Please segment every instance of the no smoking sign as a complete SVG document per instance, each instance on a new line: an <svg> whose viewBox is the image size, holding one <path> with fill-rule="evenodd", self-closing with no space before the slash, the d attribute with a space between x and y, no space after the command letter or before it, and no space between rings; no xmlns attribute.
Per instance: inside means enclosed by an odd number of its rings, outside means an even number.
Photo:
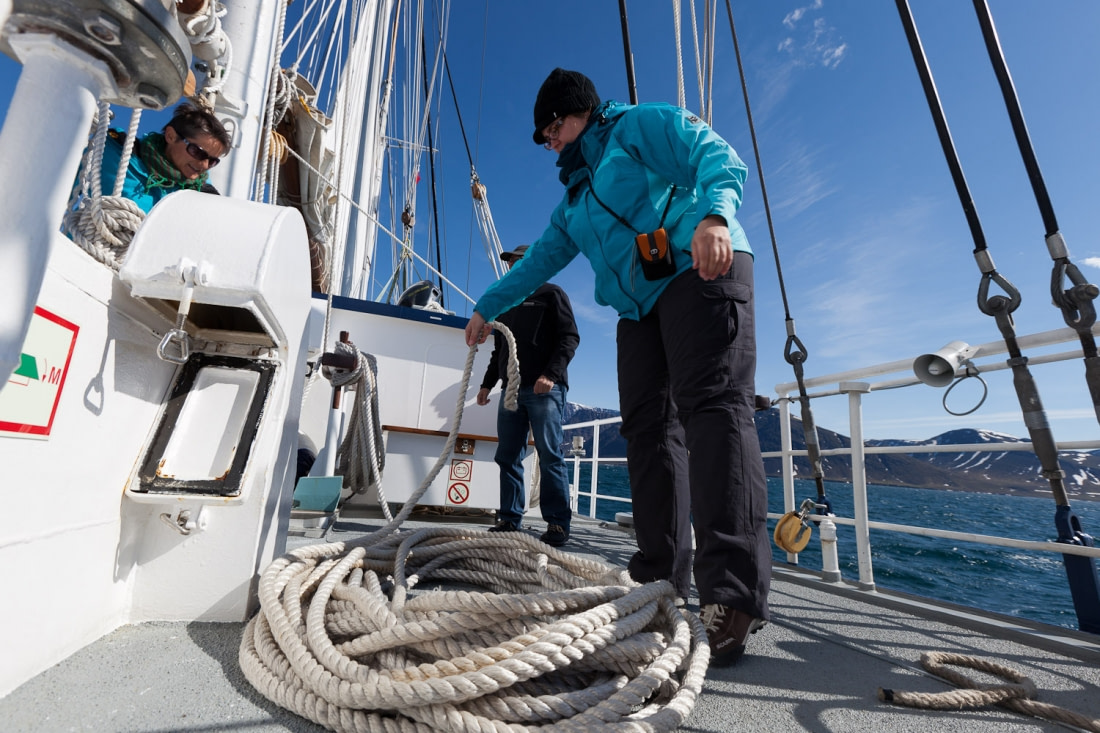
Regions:
<svg viewBox="0 0 1100 733"><path fill-rule="evenodd" d="M453 482L448 486L447 497L448 504L460 505L465 504L469 498L469 485L463 482Z"/></svg>
<svg viewBox="0 0 1100 733"><path fill-rule="evenodd" d="M472 477L473 467L473 461L468 459L453 459L450 470L450 478L446 498L447 503L453 505L463 505L468 502L470 493L469 481Z"/></svg>

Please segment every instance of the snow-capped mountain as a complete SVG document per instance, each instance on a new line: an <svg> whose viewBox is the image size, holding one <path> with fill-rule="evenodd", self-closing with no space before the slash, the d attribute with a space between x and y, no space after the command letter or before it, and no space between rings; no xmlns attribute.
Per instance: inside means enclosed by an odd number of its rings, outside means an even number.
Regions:
<svg viewBox="0 0 1100 733"><path fill-rule="evenodd" d="M953 453L877 454L866 456L868 482L874 484L1028 495L1050 495L1050 483L1041 474L1040 462L1031 450L978 453L972 450ZM1100 499L1100 451L1074 451L1059 454L1060 465L1065 474L1065 488L1070 497ZM961 429L947 432L923 441L905 440L867 440L867 446L898 446L1004 444L1028 442L1018 437L989 430ZM771 408L755 414L762 449L767 452L780 450L779 412ZM851 482L851 462L847 456L827 456L821 459L825 480ZM619 415L615 410L566 404L566 424L590 421ZM617 424L601 427L600 454L605 457L625 455L625 442L618 433ZM819 444L823 450L850 446L850 437L818 427ZM805 449L800 420L792 415L792 439L795 449ZM795 472L800 477L813 478L809 462L804 458L795 458ZM780 459L765 459L765 469L769 475L780 475ZM591 435L586 436L586 448L590 445Z"/></svg>

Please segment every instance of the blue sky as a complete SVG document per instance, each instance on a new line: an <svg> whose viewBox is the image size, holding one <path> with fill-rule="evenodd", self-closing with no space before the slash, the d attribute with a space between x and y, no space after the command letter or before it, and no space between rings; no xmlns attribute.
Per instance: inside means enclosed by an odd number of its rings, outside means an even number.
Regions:
<svg viewBox="0 0 1100 733"><path fill-rule="evenodd" d="M808 377L912 357L958 339L976 344L1000 339L994 321L976 308L979 272L972 256L973 244L934 129L894 3L887 0L755 0L733 4L790 312L808 352ZM562 192L552 154L531 143L531 111L537 87L555 65L590 75L602 97L628 100L618 8L615 0L546 2L457 0L451 12L447 54L478 175L487 187L495 225L506 248L538 238ZM1055 212L1074 261L1090 281L1100 280L1100 177L1100 80L1100 4L1094 0L990 0L990 5ZM1017 149L971 3L960 0L910 0L994 263L1024 298L1014 317L1019 335L1064 327L1049 297L1051 261L1043 240L1044 227ZM784 358L784 311L724 3L719 3L713 124L751 167L741 219L757 254L758 393L774 396L774 386L795 378ZM988 374L991 396L972 416L952 417L940 406L943 391L924 386L873 395L863 405L867 437L924 439L953 428L974 427L1027 436L1007 371ZM471 216L468 161L449 100L434 139L448 275L476 299L493 277ZM572 402L617 408L614 347L616 313L594 303L588 263L580 258L554 279L572 298L583 340L570 370ZM676 102L672 2L635 0L628 4L639 99ZM1032 367L1058 441L1095 439L1100 435L1078 358L1063 367ZM847 433L847 401L833 397L813 404L818 426ZM0 104L6 107L19 66L0 58ZM979 395L960 387L948 403L955 410L969 409ZM691 57L690 14L685 5L683 49ZM693 75L688 78L687 107L699 109ZM447 305L466 317L470 306L448 294ZM428 216L419 216L417 238L427 236ZM430 197L423 181L419 206Z"/></svg>

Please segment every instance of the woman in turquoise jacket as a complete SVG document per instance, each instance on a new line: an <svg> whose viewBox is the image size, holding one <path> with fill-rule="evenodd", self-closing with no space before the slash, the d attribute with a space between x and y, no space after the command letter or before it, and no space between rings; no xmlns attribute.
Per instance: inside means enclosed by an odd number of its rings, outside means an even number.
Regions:
<svg viewBox="0 0 1100 733"><path fill-rule="evenodd" d="M715 665L730 665L742 656L748 636L766 622L771 556L766 524L767 494L754 415L755 345L751 248L736 218L747 170L733 149L705 123L685 110L665 104L624 105L613 101L601 102L591 81L579 72L555 69L541 86L534 107L534 141L558 153L565 194L540 238L529 247L523 260L484 292L466 329L467 344L482 343L491 331L486 323L517 304L581 253L589 260L595 274L596 301L618 311L617 355L620 402L638 547L628 566L635 581L670 580L680 597L688 598L692 569ZM698 545L692 560L691 524Z"/></svg>
<svg viewBox="0 0 1100 733"><path fill-rule="evenodd" d="M154 204L170 193L185 189L219 193L208 181L208 171L217 165L230 148L231 139L225 128L213 113L185 103L176 109L171 119L160 132L150 132L135 142L124 180L121 195L133 201L147 215ZM124 135L119 131L111 130L104 147L101 166L101 187L103 195L112 195L122 154Z"/></svg>

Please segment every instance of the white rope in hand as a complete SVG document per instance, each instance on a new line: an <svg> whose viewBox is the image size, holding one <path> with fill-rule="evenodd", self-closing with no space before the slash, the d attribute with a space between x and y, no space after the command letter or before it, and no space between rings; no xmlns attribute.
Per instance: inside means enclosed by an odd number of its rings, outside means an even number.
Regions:
<svg viewBox="0 0 1100 733"><path fill-rule="evenodd" d="M676 729L688 717L702 688L710 653L704 628L696 616L674 607L675 591L667 580L638 586L623 569L551 548L526 533L491 533L477 529L443 527L396 532L453 452L477 346L468 352L453 425L440 457L395 518L382 528L353 541L306 546L277 559L263 572L259 585L261 612L246 625L238 658L247 679L269 700L335 731L664 731ZM414 590L430 581L461 585L461 589Z"/></svg>

